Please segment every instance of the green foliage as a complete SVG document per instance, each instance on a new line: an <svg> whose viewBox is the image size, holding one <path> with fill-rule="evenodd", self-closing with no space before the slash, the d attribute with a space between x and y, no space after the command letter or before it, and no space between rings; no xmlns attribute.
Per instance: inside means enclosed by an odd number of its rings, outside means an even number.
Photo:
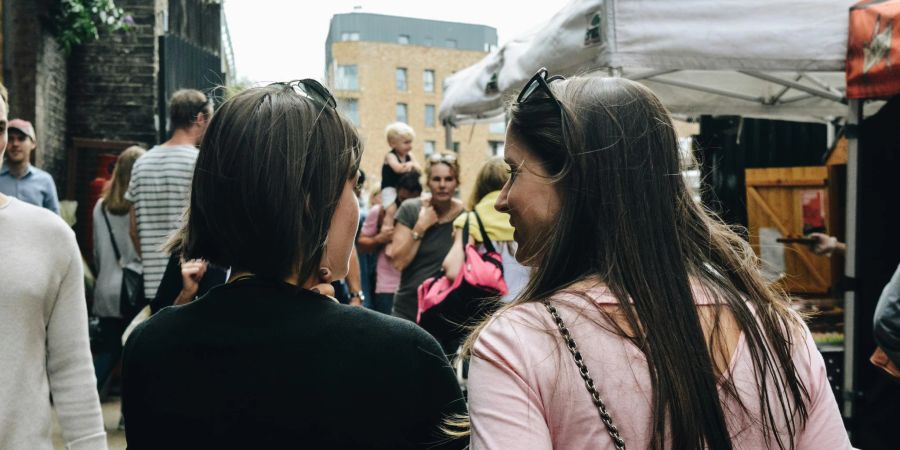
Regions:
<svg viewBox="0 0 900 450"><path fill-rule="evenodd" d="M134 23L132 16L125 14L122 8L118 8L112 0L53 0L48 20L49 28L66 54L70 53L73 48L81 44L87 43L98 39L101 32L127 31Z"/></svg>

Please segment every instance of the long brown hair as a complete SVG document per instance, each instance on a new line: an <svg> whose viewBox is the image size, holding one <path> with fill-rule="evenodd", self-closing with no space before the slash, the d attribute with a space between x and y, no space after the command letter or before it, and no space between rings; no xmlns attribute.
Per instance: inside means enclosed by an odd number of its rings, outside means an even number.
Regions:
<svg viewBox="0 0 900 450"><path fill-rule="evenodd" d="M556 102L545 98L510 106L509 132L543 163L561 197L561 210L552 229L543 234L532 277L517 300L498 312L523 303L546 299L578 282L599 278L616 298L626 322L615 331L632 341L645 355L653 388L650 448L704 449L732 449L731 437L717 386L741 405L736 414L750 414L751 408L741 402L731 376L719 380L713 360L724 353L720 315L723 309L732 315L744 334L759 391L759 417L751 417L782 449L795 447L792 437L806 423L809 395L792 360L792 349L802 329L802 320L790 310L787 295L770 287L759 273L758 260L745 240L693 200L681 174L677 140L669 115L656 96L641 84L618 78L574 78L549 85L564 108L564 121ZM692 288L699 284L714 300L712 334L707 343ZM470 351L484 323L469 338L464 349Z"/></svg>
<svg viewBox="0 0 900 450"><path fill-rule="evenodd" d="M147 152L144 148L137 146L131 146L124 150L118 157L114 166L111 181L106 187L103 193L103 201L104 206L111 214L118 215L123 215L128 213L132 203L126 200L124 196L127 190L131 177L133 165L138 159Z"/></svg>

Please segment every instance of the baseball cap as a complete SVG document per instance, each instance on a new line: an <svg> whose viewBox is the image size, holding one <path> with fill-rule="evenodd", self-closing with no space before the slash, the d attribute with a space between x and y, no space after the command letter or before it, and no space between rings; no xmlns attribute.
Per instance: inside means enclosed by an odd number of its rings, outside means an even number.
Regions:
<svg viewBox="0 0 900 450"><path fill-rule="evenodd" d="M10 121L7 126L7 129L15 129L20 131L24 134L32 139L32 141L36 141L34 129L32 125L29 121L17 118Z"/></svg>

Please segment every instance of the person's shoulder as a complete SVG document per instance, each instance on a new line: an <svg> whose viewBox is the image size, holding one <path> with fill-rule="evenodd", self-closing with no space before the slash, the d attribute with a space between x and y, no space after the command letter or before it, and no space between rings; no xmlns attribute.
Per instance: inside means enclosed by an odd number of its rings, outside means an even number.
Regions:
<svg viewBox="0 0 900 450"><path fill-rule="evenodd" d="M416 210L422 207L422 198L411 198L402 202L398 210L402 209L411 210L409 209Z"/></svg>
<svg viewBox="0 0 900 450"><path fill-rule="evenodd" d="M379 343L375 346L382 348L391 348L401 352L414 348L439 349L439 345L429 333L413 322L370 310L366 308L340 305L337 310L341 313L339 322L349 327L353 327L362 330L370 336L377 338Z"/></svg>
<svg viewBox="0 0 900 450"><path fill-rule="evenodd" d="M44 170L34 166L31 167L33 179L39 180L53 182L53 178L51 174Z"/></svg>
<svg viewBox="0 0 900 450"><path fill-rule="evenodd" d="M21 222L33 230L32 235L40 236L44 239L74 239L74 232L64 220L54 212L42 207L34 205L12 198L12 202L10 206L15 208L17 216Z"/></svg>

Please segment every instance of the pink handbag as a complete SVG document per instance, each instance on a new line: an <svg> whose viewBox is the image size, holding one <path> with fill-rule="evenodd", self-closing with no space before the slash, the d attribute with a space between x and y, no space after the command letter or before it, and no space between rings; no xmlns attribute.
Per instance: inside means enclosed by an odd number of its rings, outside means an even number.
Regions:
<svg viewBox="0 0 900 450"><path fill-rule="evenodd" d="M467 214L463 229L462 242L464 246L464 257L461 269L453 283L444 275L428 278L418 287L418 306L417 323L442 342L455 339L465 334L465 325L482 316L491 312L498 303L493 300L506 294L508 290L503 274L502 256L497 252L487 234L479 215L474 211ZM484 252L480 252L476 246L468 243L469 231L469 214L474 214L483 240Z"/></svg>

